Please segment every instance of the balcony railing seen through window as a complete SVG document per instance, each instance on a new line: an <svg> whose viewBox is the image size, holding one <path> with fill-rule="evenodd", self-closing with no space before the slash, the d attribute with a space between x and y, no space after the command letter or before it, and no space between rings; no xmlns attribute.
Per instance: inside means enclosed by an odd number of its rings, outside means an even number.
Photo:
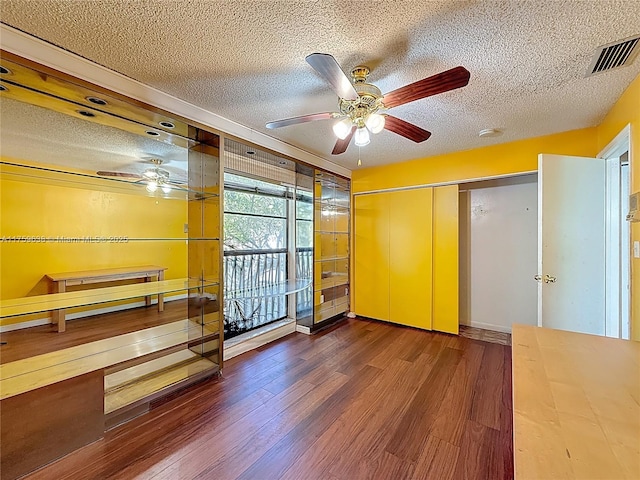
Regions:
<svg viewBox="0 0 640 480"><path fill-rule="evenodd" d="M225 335L227 339L280 319L287 317L287 297L281 293L281 286L287 281L287 250L224 251L224 290L225 306L224 311ZM311 281L312 269L312 247L296 251L296 262L297 278ZM298 293L299 297L297 304L298 313L310 311L312 307L312 288L307 288Z"/></svg>
<svg viewBox="0 0 640 480"><path fill-rule="evenodd" d="M300 289L301 281L307 280L311 285L313 264L312 253L313 224L312 195L296 193L293 187L242 176L225 171L224 254L224 298L225 338L230 338L288 316L292 317L302 312L309 315L313 308L312 288ZM295 312L288 312L289 305L294 305L284 292L291 292L291 282L294 282L296 291ZM296 254L295 263L289 260L295 250ZM293 232L299 248L294 248ZM294 201L296 208L292 208Z"/></svg>

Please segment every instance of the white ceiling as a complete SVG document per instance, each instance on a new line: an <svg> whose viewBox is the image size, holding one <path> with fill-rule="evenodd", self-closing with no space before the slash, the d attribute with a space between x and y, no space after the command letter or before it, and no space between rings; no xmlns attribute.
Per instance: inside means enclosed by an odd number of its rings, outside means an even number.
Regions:
<svg viewBox="0 0 640 480"><path fill-rule="evenodd" d="M472 73L469 86L395 108L390 113L433 132L430 139L419 145L385 130L372 138L371 144L361 149L363 167L417 158L597 125L633 79L640 73L640 59L628 67L584 78L596 47L640 33L640 0L459 1L220 1L104 0L100 1L52 0L2 0L1 21L161 90L237 122L355 170L359 151L352 144L345 154L333 158L330 153L335 142L330 120L269 130L263 126L269 121L310 113L337 110L337 96L303 60L312 52L331 53L347 73L359 63L373 68L369 80L385 92L462 64ZM483 128L500 128L505 134L493 139L480 139L477 134Z"/></svg>

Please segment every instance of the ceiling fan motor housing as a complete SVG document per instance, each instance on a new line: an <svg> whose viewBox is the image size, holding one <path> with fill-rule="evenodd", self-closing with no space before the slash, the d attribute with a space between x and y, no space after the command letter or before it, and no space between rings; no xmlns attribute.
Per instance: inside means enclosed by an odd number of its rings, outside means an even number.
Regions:
<svg viewBox="0 0 640 480"><path fill-rule="evenodd" d="M366 79L369 73L369 68L365 66L358 66L352 70L353 86L359 97L355 100L349 100L340 98L338 104L340 113L351 118L354 124L362 128L366 119L369 115L378 111L382 106L382 93L379 88L372 84L366 83Z"/></svg>

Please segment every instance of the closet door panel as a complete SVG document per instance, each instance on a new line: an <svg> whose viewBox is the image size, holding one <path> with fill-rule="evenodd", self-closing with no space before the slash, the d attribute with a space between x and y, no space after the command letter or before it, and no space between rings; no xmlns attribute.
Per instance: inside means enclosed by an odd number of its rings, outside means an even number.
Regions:
<svg viewBox="0 0 640 480"><path fill-rule="evenodd" d="M355 269L354 299L355 306L354 310L358 315L383 320L389 320L389 194L367 194L355 196L355 219L354 223L355 235L354 247Z"/></svg>
<svg viewBox="0 0 640 480"><path fill-rule="evenodd" d="M459 318L459 201L458 184L434 188L433 221L434 226L433 239L433 276L434 280L433 291L433 329L444 332L458 334Z"/></svg>
<svg viewBox="0 0 640 480"><path fill-rule="evenodd" d="M428 330L432 329L432 293L433 289L432 260L432 214L433 188L421 188L388 193L389 201L390 275L389 280L390 318L392 322Z"/></svg>

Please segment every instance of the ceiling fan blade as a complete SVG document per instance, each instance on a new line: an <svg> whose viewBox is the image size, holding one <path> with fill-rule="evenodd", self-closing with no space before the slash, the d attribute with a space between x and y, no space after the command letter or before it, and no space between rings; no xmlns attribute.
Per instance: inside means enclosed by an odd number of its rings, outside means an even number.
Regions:
<svg viewBox="0 0 640 480"><path fill-rule="evenodd" d="M409 139L417 143L423 142L431 136L431 132L425 130L411 123L405 121L393 116L387 115L385 117L385 129Z"/></svg>
<svg viewBox="0 0 640 480"><path fill-rule="evenodd" d="M470 78L470 72L461 66L454 68L402 87L386 94L383 99L383 103L386 108L390 108L394 107L448 91L466 86Z"/></svg>
<svg viewBox="0 0 640 480"><path fill-rule="evenodd" d="M270 122L266 124L266 128L271 129L297 124L309 122L318 120L331 119L341 115L336 113L325 112L323 113L319 113L300 116L276 121Z"/></svg>
<svg viewBox="0 0 640 480"><path fill-rule="evenodd" d="M340 98L351 100L357 100L359 97L350 80L342 70L334 57L328 54L314 53L306 57L306 62L331 85Z"/></svg>
<svg viewBox="0 0 640 480"><path fill-rule="evenodd" d="M133 173L123 172L100 171L99 171L95 173L100 176L114 177L129 178L141 179L142 177L141 175Z"/></svg>
<svg viewBox="0 0 640 480"><path fill-rule="evenodd" d="M343 139L338 139L332 151L332 155L338 155L344 153L347 149L350 142L356 130L356 126L353 126L350 133Z"/></svg>

